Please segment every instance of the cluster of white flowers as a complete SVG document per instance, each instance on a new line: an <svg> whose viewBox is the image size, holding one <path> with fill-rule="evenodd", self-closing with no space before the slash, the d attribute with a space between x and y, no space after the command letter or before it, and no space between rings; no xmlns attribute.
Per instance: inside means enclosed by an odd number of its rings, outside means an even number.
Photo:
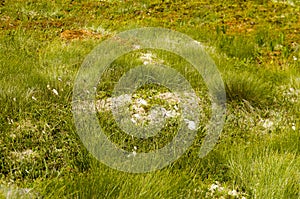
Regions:
<svg viewBox="0 0 300 199"><path fill-rule="evenodd" d="M296 61L299 59L295 56L293 56L293 60Z"/></svg>
<svg viewBox="0 0 300 199"><path fill-rule="evenodd" d="M170 103L173 103L178 104L180 102L180 98L179 97L176 93L166 92L164 93L160 93L156 96L159 98L167 101Z"/></svg>
<svg viewBox="0 0 300 199"><path fill-rule="evenodd" d="M168 92L160 93L155 95L148 98L147 100L142 98L136 94L130 95L122 95L117 97L111 98L101 99L96 101L96 109L101 112L106 111L112 110L112 105L118 102L118 106L122 106L126 105L129 106L131 117L130 119L133 124L140 125L159 124L166 119L179 117L182 111L179 107L180 102L185 100L187 105L192 107L183 107L186 112L189 112L189 110L195 108L191 106L196 103L190 93L185 93L184 96L185 99L180 98L179 95L180 94ZM187 127L191 130L196 130L197 128L196 121L186 118L185 117L183 121L187 124ZM166 102L167 106L157 104L158 106L151 104L148 100L153 100L155 101L159 99ZM193 96L195 97L199 100L197 96Z"/></svg>
<svg viewBox="0 0 300 199"><path fill-rule="evenodd" d="M196 130L196 125L195 121L190 120L186 119L184 119L184 120L188 126L189 129L192 130Z"/></svg>
<svg viewBox="0 0 300 199"><path fill-rule="evenodd" d="M178 107L178 102L175 98L171 98L168 93L162 93L156 96L153 96L153 98L157 98L165 100L170 104L172 104L172 108L167 110L167 109L163 107L159 107L153 108L148 112L147 113L145 109L146 109L152 106L146 101L147 100L141 98L137 98L133 101L132 106L132 112L133 112L132 116L131 121L136 124L142 124L146 122L152 123L157 123L161 122L161 119L166 118L164 119L173 118L179 116Z"/></svg>
<svg viewBox="0 0 300 199"><path fill-rule="evenodd" d="M37 156L38 156L38 154L30 149L27 149L27 150L20 152L14 152L16 151L11 152L12 157L14 157L19 161L25 160L29 160Z"/></svg>
<svg viewBox="0 0 300 199"><path fill-rule="evenodd" d="M48 83L47 88L47 89L51 91L54 95L59 96L59 95L58 91L54 88L51 89L50 85Z"/></svg>
<svg viewBox="0 0 300 199"><path fill-rule="evenodd" d="M224 187L217 181L211 185L206 194L206 198L214 198L218 196L218 198L223 199L228 198L228 196L233 196L231 197L242 199L246 199L246 194L242 192L240 192L234 189L231 190L231 189Z"/></svg>
<svg viewBox="0 0 300 199"><path fill-rule="evenodd" d="M261 119L262 126L266 129L272 129L274 125L274 122L269 119L264 119L266 120Z"/></svg>
<svg viewBox="0 0 300 199"><path fill-rule="evenodd" d="M112 106L112 98L107 98L105 99L97 100L95 106L96 104L96 109L99 111L110 111Z"/></svg>
<svg viewBox="0 0 300 199"><path fill-rule="evenodd" d="M157 58L155 54L149 53L142 53L140 57L140 58L143 62L144 65L153 64L162 64L164 61Z"/></svg>
<svg viewBox="0 0 300 199"><path fill-rule="evenodd" d="M293 6L295 6L295 4L293 0L273 0L274 3L280 3L287 4Z"/></svg>
<svg viewBox="0 0 300 199"><path fill-rule="evenodd" d="M296 130L296 126L295 123L292 123L292 128L291 126L292 130L296 131L294 130Z"/></svg>
<svg viewBox="0 0 300 199"><path fill-rule="evenodd" d="M166 118L172 118L176 117L180 115L179 111L178 103L180 102L180 98L176 94L170 92L160 93L152 97L149 97L149 99L158 99L165 100L169 104L170 110L163 107L157 108L151 108L149 112L145 111L152 106L148 102L148 101L144 99L139 97L135 94L131 97L130 95L122 95L118 97L112 98L101 99L96 101L96 109L101 112L104 111L110 111L114 102L117 102L119 106L129 101L131 102L132 113L131 117L131 121L136 124L140 124L146 122L152 123L157 123L160 117ZM186 123L189 123L189 128L193 130L194 126L193 121L186 121Z"/></svg>
<svg viewBox="0 0 300 199"><path fill-rule="evenodd" d="M300 89L296 89L296 88L291 87L287 89L288 90L283 91L283 95L285 98L286 99L291 102L294 103L295 103L299 102L300 90Z"/></svg>
<svg viewBox="0 0 300 199"><path fill-rule="evenodd" d="M137 153L136 150L137 152L137 146L134 146L132 152L133 153L131 153L126 157L131 157L131 156L135 157Z"/></svg>

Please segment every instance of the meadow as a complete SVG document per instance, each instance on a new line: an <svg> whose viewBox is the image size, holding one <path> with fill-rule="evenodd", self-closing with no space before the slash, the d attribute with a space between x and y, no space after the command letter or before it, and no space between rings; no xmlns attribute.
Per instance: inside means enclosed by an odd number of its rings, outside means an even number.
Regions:
<svg viewBox="0 0 300 199"><path fill-rule="evenodd" d="M0 185L0 198L248 198L289 198L294 199L300 198L300 22L300 2L289 0L250 0L246 1L234 0L221 1L217 0L175 0L147 0L51 1L41 0L37 1L5 0L0 2ZM124 172L113 169L100 162L90 154L81 141L77 133L72 111L72 97L75 78L87 55L102 42L123 31L143 27L161 27L177 31L187 35L200 43L214 61L223 79L226 91L226 103L225 124L219 140L213 150L205 157L199 158L198 153L205 134L205 126L211 113L209 97L203 81L190 64L174 54L158 50L139 50L119 57L105 73L104 77L97 87L96 101L99 123L111 139L126 151L143 152L158 149L170 141L178 126L176 100L167 101L174 97L167 88L157 85L148 85L137 90L134 96L143 106L130 106L135 116L132 121L139 123L139 114L144 117L152 104L159 104L169 111L168 125L154 138L145 141L133 138L122 132L114 120L110 108L112 98L112 90L121 76L131 68L146 62L163 63L181 72L190 83L201 101L203 117L195 139L191 147L177 160L164 168L156 171L137 174Z"/></svg>

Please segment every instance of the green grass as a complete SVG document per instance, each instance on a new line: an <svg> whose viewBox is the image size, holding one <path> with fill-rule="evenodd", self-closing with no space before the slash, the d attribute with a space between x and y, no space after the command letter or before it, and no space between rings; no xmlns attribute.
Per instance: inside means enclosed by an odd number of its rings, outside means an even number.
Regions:
<svg viewBox="0 0 300 199"><path fill-rule="evenodd" d="M295 133L290 131L285 133L284 138L281 134L275 138L267 139L269 146L267 147L260 147L267 144L261 145L251 145L242 148L238 147L239 149L231 159L229 164L234 176L236 176L238 182L245 185L250 189L250 193L258 198L298 198L300 190L299 175L299 166L300 162L299 155L299 144L295 144L295 140L299 139L299 132Z"/></svg>
<svg viewBox="0 0 300 199"><path fill-rule="evenodd" d="M235 0L223 1L147 1L47 1L17 1L7 0L0 3L0 197L6 196L9 191L21 188L32 188L31 192L35 197L48 198L223 198L300 198L300 137L299 133L300 121L300 65L299 2L287 3L293 1L239 1ZM142 53L151 53L156 55L155 61L163 63L177 70L188 80L203 104L201 127L194 142L187 152L175 162L160 170L142 174L131 174L112 169L98 161L88 152L77 135L72 113L72 93L76 75L86 56L102 41L121 31L145 26L164 27L179 31L201 42L220 70L226 88L227 100L226 122L219 141L213 150L206 157L199 159L198 153L205 134L205 125L211 113L209 97L201 76L182 58L169 52L148 49L129 53L117 59L105 73L103 80L97 87L97 99L109 99L118 80L125 72L137 65L144 64L140 57ZM160 148L172 138L172 132L176 132L178 120L172 117L160 134L152 139L141 140L127 135L118 128L110 112L99 111L99 120L113 140L131 153L134 146L138 146L138 152ZM155 103L171 109L175 104L168 104L165 100L147 99L161 92L168 92L167 88L156 85L142 88L136 92L137 97L146 99L150 105L142 107L148 110ZM233 196L228 193L236 190L239 195ZM212 189L216 184L218 188Z"/></svg>

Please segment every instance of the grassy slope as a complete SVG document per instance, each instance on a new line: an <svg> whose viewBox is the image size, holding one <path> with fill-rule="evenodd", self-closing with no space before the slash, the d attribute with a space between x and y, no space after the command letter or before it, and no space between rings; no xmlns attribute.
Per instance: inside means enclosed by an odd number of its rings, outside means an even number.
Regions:
<svg viewBox="0 0 300 199"><path fill-rule="evenodd" d="M34 187L43 195L50 198L74 195L79 197L148 198L200 198L206 195L210 198L223 196L228 197L228 191L234 189L244 193L247 198L300 198L300 162L299 153L300 149L299 128L300 109L299 92L300 87L299 66L300 52L299 5L294 6L268 1L251 1L243 2L231 0L226 2L212 1L137 1L62 2L42 1L36 3L29 1L6 1L0 8L1 17L0 48L0 135L0 182L6 186ZM100 42L114 33L134 27L155 26L170 28L187 34L193 38L204 43L222 73L227 88L228 108L225 128L218 144L212 152L202 160L197 157L199 145L196 140L188 153L163 170L145 174L131 174L115 171L99 163L90 156L81 143L75 131L71 110L72 86L77 71L86 55ZM208 190L215 181L219 181L225 190L212 193ZM270 121L274 124L268 128L263 126ZM53 89L58 90L58 96L54 94Z"/></svg>

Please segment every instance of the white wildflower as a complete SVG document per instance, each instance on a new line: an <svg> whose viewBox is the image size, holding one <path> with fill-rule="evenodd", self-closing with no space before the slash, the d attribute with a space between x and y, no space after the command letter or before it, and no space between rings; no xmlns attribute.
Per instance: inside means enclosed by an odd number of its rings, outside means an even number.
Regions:
<svg viewBox="0 0 300 199"><path fill-rule="evenodd" d="M147 106L145 105L148 105L147 101L143 99L139 99L137 100L139 104Z"/></svg>
<svg viewBox="0 0 300 199"><path fill-rule="evenodd" d="M141 48L140 45L133 45L133 49L137 50Z"/></svg>
<svg viewBox="0 0 300 199"><path fill-rule="evenodd" d="M138 152L134 151L128 155L127 156L127 157L131 157L131 156L135 157L137 153Z"/></svg>
<svg viewBox="0 0 300 199"><path fill-rule="evenodd" d="M132 153L131 153L126 157L131 157L131 156L135 157L137 153L137 151L136 153L137 147L135 145L134 148L132 151Z"/></svg>
<svg viewBox="0 0 300 199"><path fill-rule="evenodd" d="M56 95L58 96L58 91L56 89L52 89L52 92Z"/></svg>
<svg viewBox="0 0 300 199"><path fill-rule="evenodd" d="M217 180L214 184L213 183L209 189L211 192L215 192L213 191L218 190L220 191L224 190L224 186L223 188Z"/></svg>
<svg viewBox="0 0 300 199"><path fill-rule="evenodd" d="M274 50L279 50L283 48L283 45L277 44L274 48L276 49Z"/></svg>
<svg viewBox="0 0 300 199"><path fill-rule="evenodd" d="M193 42L199 45L201 44L199 41L195 40Z"/></svg>
<svg viewBox="0 0 300 199"><path fill-rule="evenodd" d="M164 60L157 59L155 55L151 53L142 53L140 57L140 60L142 60L144 65L152 64L153 63L160 64L164 62Z"/></svg>
<svg viewBox="0 0 300 199"><path fill-rule="evenodd" d="M146 110L142 107L136 105L132 105L132 110L133 108L134 112L140 113L144 113L145 111Z"/></svg>
<svg viewBox="0 0 300 199"><path fill-rule="evenodd" d="M133 151L132 154L134 157L136 156L137 152L135 151Z"/></svg>
<svg viewBox="0 0 300 199"><path fill-rule="evenodd" d="M235 190L231 190L233 191L229 191L228 194L229 195L234 196L238 196L238 192Z"/></svg>
<svg viewBox="0 0 300 199"><path fill-rule="evenodd" d="M164 92L166 93L159 93L161 94L157 95L157 98L165 100L169 102L170 103L178 103L180 102L180 98L177 94L169 92Z"/></svg>
<svg viewBox="0 0 300 199"><path fill-rule="evenodd" d="M263 121L264 123L263 122L263 127L267 129L272 127L274 123L270 120L269 119L265 119L267 120Z"/></svg>
<svg viewBox="0 0 300 199"><path fill-rule="evenodd" d="M30 97L35 101L37 101L37 100L34 96Z"/></svg>
<svg viewBox="0 0 300 199"><path fill-rule="evenodd" d="M212 192L213 192L220 187L219 186L218 184L212 184L210 188L208 189Z"/></svg>
<svg viewBox="0 0 300 199"><path fill-rule="evenodd" d="M296 128L295 123L292 123L292 128L295 132Z"/></svg>
<svg viewBox="0 0 300 199"><path fill-rule="evenodd" d="M13 124L14 123L13 119L9 119L8 117L8 124Z"/></svg>
<svg viewBox="0 0 300 199"><path fill-rule="evenodd" d="M166 111L165 116L168 117L175 117L177 114L177 112L173 110L169 110L171 111Z"/></svg>
<svg viewBox="0 0 300 199"><path fill-rule="evenodd" d="M174 109L176 110L180 110L179 109L177 105L174 105Z"/></svg>
<svg viewBox="0 0 300 199"><path fill-rule="evenodd" d="M141 119L141 116L138 114L134 114L133 117L135 117L137 119Z"/></svg>
<svg viewBox="0 0 300 199"><path fill-rule="evenodd" d="M295 56L293 56L293 60L296 61L299 59Z"/></svg>
<svg viewBox="0 0 300 199"><path fill-rule="evenodd" d="M140 57L141 60L144 61L144 65L146 61L146 63L151 63L153 60L153 54L151 53L143 53Z"/></svg>
<svg viewBox="0 0 300 199"><path fill-rule="evenodd" d="M133 118L131 118L131 121L135 124L138 122Z"/></svg>
<svg viewBox="0 0 300 199"><path fill-rule="evenodd" d="M187 119L185 119L183 120L187 123L185 124L188 124L188 128L191 130L195 130L196 129L196 125L195 122Z"/></svg>
<svg viewBox="0 0 300 199"><path fill-rule="evenodd" d="M37 156L37 153L31 150L32 149L28 149L22 152L11 152L13 156L19 159L20 160L29 159L33 157Z"/></svg>

